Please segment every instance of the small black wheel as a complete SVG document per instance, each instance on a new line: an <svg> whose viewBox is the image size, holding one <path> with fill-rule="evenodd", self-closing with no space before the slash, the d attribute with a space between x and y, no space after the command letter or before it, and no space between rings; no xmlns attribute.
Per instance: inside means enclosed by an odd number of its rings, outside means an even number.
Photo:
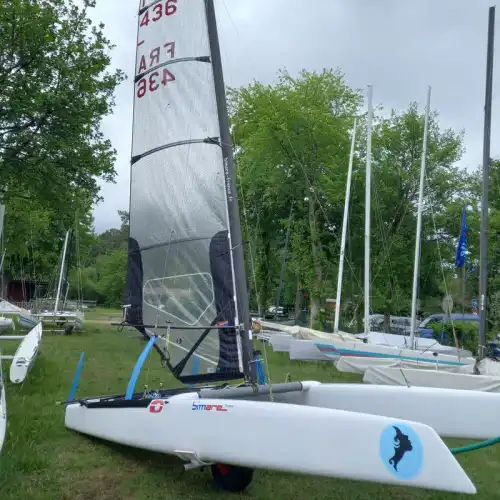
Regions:
<svg viewBox="0 0 500 500"><path fill-rule="evenodd" d="M213 464L211 467L212 476L217 485L223 490L236 493L238 492L242 492L251 484L253 477L253 469L238 466L234 466L223 464Z"/></svg>
<svg viewBox="0 0 500 500"><path fill-rule="evenodd" d="M74 327L73 325L68 325L64 330L64 334L67 335L71 335L73 333Z"/></svg>

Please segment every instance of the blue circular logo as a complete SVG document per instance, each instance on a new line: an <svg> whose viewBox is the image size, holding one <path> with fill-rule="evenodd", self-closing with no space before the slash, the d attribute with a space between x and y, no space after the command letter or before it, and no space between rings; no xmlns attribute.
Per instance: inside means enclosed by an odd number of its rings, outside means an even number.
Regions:
<svg viewBox="0 0 500 500"><path fill-rule="evenodd" d="M422 443L418 435L412 428L405 424L396 423L386 427L383 431L380 437L380 456L387 470L399 479L409 480L415 478L420 474L423 463L423 448Z"/></svg>

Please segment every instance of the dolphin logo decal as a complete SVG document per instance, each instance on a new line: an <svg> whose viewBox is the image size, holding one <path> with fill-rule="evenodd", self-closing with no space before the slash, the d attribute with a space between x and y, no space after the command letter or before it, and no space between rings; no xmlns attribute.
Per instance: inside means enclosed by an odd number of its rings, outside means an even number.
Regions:
<svg viewBox="0 0 500 500"><path fill-rule="evenodd" d="M394 426L393 427L396 433L394 440L394 454L389 460L389 464L393 466L393 467L396 472L398 471L397 467L407 452L413 451L413 447L408 435L404 434L398 427Z"/></svg>

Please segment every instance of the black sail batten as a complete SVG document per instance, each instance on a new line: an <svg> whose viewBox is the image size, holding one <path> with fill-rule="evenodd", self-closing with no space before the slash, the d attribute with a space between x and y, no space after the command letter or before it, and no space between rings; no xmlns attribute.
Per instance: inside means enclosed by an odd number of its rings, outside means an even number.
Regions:
<svg viewBox="0 0 500 500"><path fill-rule="evenodd" d="M136 75L134 79L134 83L137 83L140 79L149 74L157 70L167 66L172 65L176 63L183 62L193 61L209 63L211 62L210 57L206 56L200 57L192 57L180 58L169 61L167 61L152 67L145 71Z"/></svg>
<svg viewBox="0 0 500 500"><path fill-rule="evenodd" d="M202 139L194 139L179 141L172 143L165 144L154 148L138 155L132 156L131 163L133 165L138 161L143 158L150 155L164 150L170 148L177 146L193 144L202 143L215 144L219 144L219 137L209 137Z"/></svg>
<svg viewBox="0 0 500 500"><path fill-rule="evenodd" d="M141 5L138 12L139 16L149 9L162 1L163 0L151 0L147 5L143 6L142 5L143 2L140 2Z"/></svg>
<svg viewBox="0 0 500 500"><path fill-rule="evenodd" d="M248 304L232 153L218 44L213 5L209 0L170 3L168 10L165 2L152 2L139 9L132 146L129 245L126 298L126 323L133 325L147 338L158 334L155 348L176 378L185 383L210 382L252 377L248 330L249 326ZM162 325L157 330L149 325Z"/></svg>

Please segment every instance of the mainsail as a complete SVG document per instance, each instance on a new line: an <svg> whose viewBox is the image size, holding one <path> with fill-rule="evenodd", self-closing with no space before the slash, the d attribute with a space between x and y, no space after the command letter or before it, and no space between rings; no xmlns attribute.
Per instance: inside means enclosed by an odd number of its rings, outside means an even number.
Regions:
<svg viewBox="0 0 500 500"><path fill-rule="evenodd" d="M249 368L248 349L248 310L240 227L219 49L212 0L141 0L139 10L135 82L131 177L129 248L127 280L126 321L148 337L159 336L155 346L176 377L187 383L241 378ZM240 333L240 324L247 325Z"/></svg>

